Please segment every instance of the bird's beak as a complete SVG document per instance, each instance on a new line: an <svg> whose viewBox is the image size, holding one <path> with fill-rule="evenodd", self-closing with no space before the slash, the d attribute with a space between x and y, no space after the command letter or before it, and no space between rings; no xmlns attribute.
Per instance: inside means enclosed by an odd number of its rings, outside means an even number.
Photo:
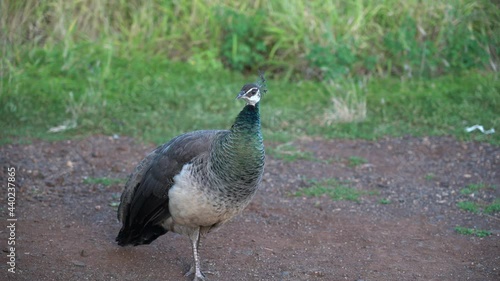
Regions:
<svg viewBox="0 0 500 281"><path fill-rule="evenodd" d="M242 98L242 96L246 93L244 91L240 91L237 96L236 99L238 99Z"/></svg>

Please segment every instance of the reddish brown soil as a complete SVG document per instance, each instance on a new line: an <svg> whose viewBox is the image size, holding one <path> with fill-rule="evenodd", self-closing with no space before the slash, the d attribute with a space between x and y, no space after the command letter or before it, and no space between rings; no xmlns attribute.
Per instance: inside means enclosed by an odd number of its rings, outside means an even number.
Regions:
<svg viewBox="0 0 500 281"><path fill-rule="evenodd" d="M482 143L463 143L447 137L427 138L400 138L384 139L377 142L361 141L305 139L293 143L298 149L312 153L317 159L288 162L268 157L262 186L252 203L242 214L219 230L208 235L201 251L204 270L214 272L206 276L210 280L500 280L500 214L473 213L460 210L456 204L464 199L487 205L500 195L500 148ZM7 167L15 167L17 188L15 213L18 219L15 232L16 274L9 273L7 239L11 232L5 227L0 228L0 239L3 250L0 265L0 280L191 280L182 275L188 269L192 256L188 239L170 232L147 246L121 248L115 244L114 239L120 226L116 218L116 201L124 183L111 184L89 183L85 179L112 178L125 179L132 169L153 146L140 144L132 139L95 136L86 139L56 142L36 142L26 145L5 145L0 147L2 189L6 191ZM309 198L293 196L296 191L309 185L307 178L336 178L365 193L359 202L332 200L326 196ZM460 235L453 230L457 226L489 230L494 234L484 238ZM483 183L490 187L467 196L459 191L469 184ZM352 168L347 161L350 156L364 157L368 162ZM7 225L7 203L5 199L0 207L2 224ZM391 200L389 204L380 204L381 199Z"/></svg>

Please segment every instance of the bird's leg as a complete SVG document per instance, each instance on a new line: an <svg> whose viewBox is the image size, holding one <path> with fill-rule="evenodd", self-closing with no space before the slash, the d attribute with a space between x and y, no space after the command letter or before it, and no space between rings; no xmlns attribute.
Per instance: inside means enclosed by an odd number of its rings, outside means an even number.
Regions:
<svg viewBox="0 0 500 281"><path fill-rule="evenodd" d="M192 244L193 254L194 260L194 264L192 264L190 270L184 276L188 276L194 273L195 275L193 281L205 280L205 277L201 271L200 259L198 254L198 250L200 245L201 236L200 235L200 229L199 227L188 237L190 237Z"/></svg>
<svg viewBox="0 0 500 281"><path fill-rule="evenodd" d="M190 268L186 274L184 275L187 276L188 276L195 273L195 264L193 261L190 266ZM202 241L201 236L200 234L200 238L198 240L197 246L198 254L199 254L201 247L202 244L201 239ZM203 275L206 273L202 272L202 276Z"/></svg>

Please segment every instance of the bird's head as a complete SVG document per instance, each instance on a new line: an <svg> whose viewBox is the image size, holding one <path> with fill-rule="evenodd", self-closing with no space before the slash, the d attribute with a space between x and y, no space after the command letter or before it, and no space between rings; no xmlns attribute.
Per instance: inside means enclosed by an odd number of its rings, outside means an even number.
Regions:
<svg viewBox="0 0 500 281"><path fill-rule="evenodd" d="M237 97L237 99L244 99L247 103L248 104L253 106L260 101L261 95L260 89L257 85L252 83L253 84L247 84L243 86L239 93Z"/></svg>
<svg viewBox="0 0 500 281"><path fill-rule="evenodd" d="M266 81L264 77L264 73L260 71L259 76L260 80L256 83L245 84L242 88L238 94L237 99L244 99L247 103L248 104L254 106L260 101L262 94L267 92L266 86L265 83Z"/></svg>

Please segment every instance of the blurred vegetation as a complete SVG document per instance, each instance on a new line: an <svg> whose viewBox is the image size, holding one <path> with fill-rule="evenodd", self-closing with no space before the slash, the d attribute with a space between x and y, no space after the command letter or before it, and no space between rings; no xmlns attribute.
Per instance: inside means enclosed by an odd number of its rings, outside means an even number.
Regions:
<svg viewBox="0 0 500 281"><path fill-rule="evenodd" d="M1 3L1 41L12 47L8 54L11 63L16 64L17 46L52 48L59 45L69 48L75 43L89 40L105 46L111 46L122 56L157 55L176 61L186 61L203 68L223 65L237 71L265 68L271 71L297 77L330 78L358 75L432 76L475 68L496 70L500 52L500 11L493 1L479 0L422 1L418 0L292 1L231 1L227 0L181 1L149 0L77 0L73 1L55 0L28 0L24 1L6 0Z"/></svg>
<svg viewBox="0 0 500 281"><path fill-rule="evenodd" d="M499 134L485 135L475 132L466 135L463 128L477 124L500 129L500 88L497 71L500 48L500 10L492 1L480 0L419 1L415 0L295 1L240 1L84 0L67 1L3 0L0 4L0 125L4 130L1 143L33 138L56 139L99 133L108 134L126 134L159 143L188 130L229 127L242 104L233 98L242 84L254 80L257 69L267 69L270 92L264 98L262 113L266 140L284 143L299 135L372 139L384 136L421 135L454 135L461 139L485 141L500 144Z"/></svg>

